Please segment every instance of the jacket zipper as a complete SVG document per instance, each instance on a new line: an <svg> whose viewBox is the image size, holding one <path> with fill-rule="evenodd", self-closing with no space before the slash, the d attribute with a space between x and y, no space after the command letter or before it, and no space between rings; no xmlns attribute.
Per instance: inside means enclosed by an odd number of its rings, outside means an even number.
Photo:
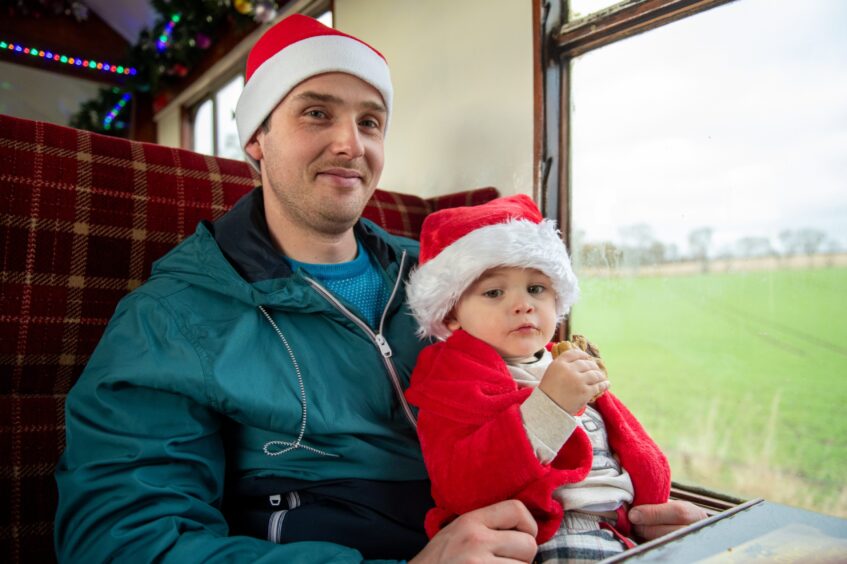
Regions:
<svg viewBox="0 0 847 564"><path fill-rule="evenodd" d="M416 420L409 405L406 401L397 371L391 359L393 352L389 344L383 335L384 324L387 312L396 295L403 276L405 261L407 253L403 251L401 258L399 272L392 291L381 317L378 332L374 333L372 329L362 320L343 305L339 300L316 281L307 276L303 276L315 290L366 333L380 351L384 364L388 372L396 394L399 399L405 415L413 428L417 428Z"/></svg>

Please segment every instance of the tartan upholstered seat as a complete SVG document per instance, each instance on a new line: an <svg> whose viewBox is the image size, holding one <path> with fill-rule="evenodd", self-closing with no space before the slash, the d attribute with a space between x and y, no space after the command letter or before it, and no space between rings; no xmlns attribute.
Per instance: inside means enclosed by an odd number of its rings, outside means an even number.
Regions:
<svg viewBox="0 0 847 564"><path fill-rule="evenodd" d="M52 471L64 445L64 398L80 374L121 297L144 281L154 261L193 231L200 219L216 219L260 181L258 175L245 163L155 145L110 138L75 129L0 115L0 562L53 562L52 528L57 495ZM415 196L377 190L363 214L396 234L417 238L423 218L434 209L482 203L498 196L494 188L485 188L426 200Z"/></svg>

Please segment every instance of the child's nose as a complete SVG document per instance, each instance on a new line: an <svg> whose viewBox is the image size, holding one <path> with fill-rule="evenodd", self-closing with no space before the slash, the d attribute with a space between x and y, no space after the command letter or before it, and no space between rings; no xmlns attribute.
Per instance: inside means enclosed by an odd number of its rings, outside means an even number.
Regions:
<svg viewBox="0 0 847 564"><path fill-rule="evenodd" d="M514 312L519 314L523 313L527 313L531 312L534 308L531 302L524 297L516 301L514 305Z"/></svg>

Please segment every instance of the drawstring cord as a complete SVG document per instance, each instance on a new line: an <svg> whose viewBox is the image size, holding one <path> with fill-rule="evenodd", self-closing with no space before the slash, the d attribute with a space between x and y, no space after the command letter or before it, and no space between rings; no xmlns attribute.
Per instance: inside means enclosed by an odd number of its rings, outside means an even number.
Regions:
<svg viewBox="0 0 847 564"><path fill-rule="evenodd" d="M289 356L295 371L300 391L301 415L299 434L297 438L294 442L283 441L277 440L269 441L263 445L263 450L266 455L271 456L278 456L299 448L312 452L319 455L331 457L340 457L339 455L325 452L321 450L302 444L302 440L305 433L307 418L307 405L305 388L301 372L295 356L286 338L278 326L263 306L258 306L261 312L274 329L284 346ZM281 448L272 450L273 447L283 447Z"/></svg>

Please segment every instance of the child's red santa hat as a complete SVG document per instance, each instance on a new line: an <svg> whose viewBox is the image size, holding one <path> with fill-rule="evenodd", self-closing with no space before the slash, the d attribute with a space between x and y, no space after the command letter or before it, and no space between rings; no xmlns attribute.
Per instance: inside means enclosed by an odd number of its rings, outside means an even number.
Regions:
<svg viewBox="0 0 847 564"><path fill-rule="evenodd" d="M451 334L444 321L464 292L488 269L503 266L538 269L551 279L556 296L557 314L563 319L577 299L579 291L576 277L572 269L566 248L554 221L544 219L534 202L528 196L521 194L496 199L482 205L451 208L431 213L424 221L421 232L419 266L410 276L408 284L408 302L420 327L417 333L423 337L433 336L444 339Z"/></svg>
<svg viewBox="0 0 847 564"><path fill-rule="evenodd" d="M235 117L241 146L243 150L262 123L289 92L306 79L325 73L341 72L353 75L371 85L381 94L390 118L393 93L388 65L382 54L361 40L326 26L312 18L298 14L287 17L266 31L252 48L248 56L244 88L237 103ZM259 165L245 152L248 161L259 171Z"/></svg>

